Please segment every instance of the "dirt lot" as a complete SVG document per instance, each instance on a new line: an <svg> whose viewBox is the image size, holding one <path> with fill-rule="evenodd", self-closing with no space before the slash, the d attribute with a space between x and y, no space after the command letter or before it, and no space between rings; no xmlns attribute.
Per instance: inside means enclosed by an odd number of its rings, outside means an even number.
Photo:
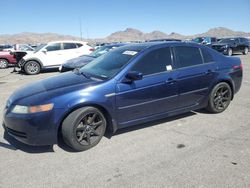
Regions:
<svg viewBox="0 0 250 188"><path fill-rule="evenodd" d="M244 68L244 78L241 90L235 97L230 106L224 113L214 115L201 112L191 112L177 117L164 119L160 121L123 130L113 135L104 137L96 147L85 152L76 153L68 151L67 147L61 146L30 147L20 143L5 135L2 126L0 130L0 187L4 188L9 187L92 187L212 187L250 187L250 96L250 55L235 55L241 58ZM9 95L16 89L30 82L58 74L57 72L44 73L36 76L28 76L10 72L14 69L10 68L5 70L0 70L0 111L2 111Z"/></svg>

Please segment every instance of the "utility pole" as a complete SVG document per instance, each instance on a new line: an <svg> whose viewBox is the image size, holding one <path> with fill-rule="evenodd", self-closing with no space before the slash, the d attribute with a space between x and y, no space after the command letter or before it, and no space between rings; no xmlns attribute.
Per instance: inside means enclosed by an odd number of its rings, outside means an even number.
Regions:
<svg viewBox="0 0 250 188"><path fill-rule="evenodd" d="M80 16L79 20L80 30L80 38L82 42L82 21Z"/></svg>

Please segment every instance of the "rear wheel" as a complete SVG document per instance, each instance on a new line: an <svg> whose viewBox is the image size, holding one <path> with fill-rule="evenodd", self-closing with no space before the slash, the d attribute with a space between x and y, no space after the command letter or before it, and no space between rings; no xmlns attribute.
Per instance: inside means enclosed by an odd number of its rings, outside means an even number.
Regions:
<svg viewBox="0 0 250 188"><path fill-rule="evenodd" d="M8 63L10 63L5 59L0 59L0 69L4 69L8 67Z"/></svg>
<svg viewBox="0 0 250 188"><path fill-rule="evenodd" d="M210 94L208 105L206 109L210 112L215 113L219 113L224 111L229 105L231 101L232 97L232 92L231 88L228 83L222 82L218 84L217 84L213 89Z"/></svg>
<svg viewBox="0 0 250 188"><path fill-rule="evenodd" d="M32 75L39 74L41 70L40 64L36 61L27 61L29 62L25 63L24 68L25 73L29 75Z"/></svg>
<svg viewBox="0 0 250 188"><path fill-rule="evenodd" d="M84 107L74 111L66 117L62 124L62 136L65 143L75 150L78 151L83 151L91 148L98 144L105 132L107 122L105 117L101 111L99 109L92 107L88 106L90 107Z"/></svg>
<svg viewBox="0 0 250 188"><path fill-rule="evenodd" d="M243 53L245 55L247 55L249 50L248 47L245 47Z"/></svg>
<svg viewBox="0 0 250 188"><path fill-rule="evenodd" d="M233 55L233 51L232 48L229 48L227 54L228 56L232 56Z"/></svg>

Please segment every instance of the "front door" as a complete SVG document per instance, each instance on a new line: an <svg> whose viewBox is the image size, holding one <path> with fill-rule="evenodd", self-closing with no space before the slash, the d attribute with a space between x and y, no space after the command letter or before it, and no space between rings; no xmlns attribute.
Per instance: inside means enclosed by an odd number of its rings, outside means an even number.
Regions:
<svg viewBox="0 0 250 188"><path fill-rule="evenodd" d="M178 99L178 90L177 85L175 81L176 77L176 72L173 70L171 53L169 48L161 48L149 52L145 55L134 65L130 71L137 71L143 73L144 76L142 80L133 81L132 83L118 83L116 89L116 101L118 121L121 126L125 126L130 123L137 120L148 118L155 115L167 112L173 110L177 107Z"/></svg>

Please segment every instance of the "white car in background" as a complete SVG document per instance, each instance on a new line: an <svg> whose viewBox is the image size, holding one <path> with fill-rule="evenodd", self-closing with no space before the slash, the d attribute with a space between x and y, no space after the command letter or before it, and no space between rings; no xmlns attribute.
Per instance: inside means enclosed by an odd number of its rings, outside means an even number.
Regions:
<svg viewBox="0 0 250 188"><path fill-rule="evenodd" d="M70 59L78 57L82 55L87 55L91 53L94 49L85 42L79 41L53 41L55 42L50 42L37 47L34 53L25 55L20 61L19 64L20 68L27 74L32 75L37 74L41 72L41 70L52 68L57 68L64 62Z"/></svg>

